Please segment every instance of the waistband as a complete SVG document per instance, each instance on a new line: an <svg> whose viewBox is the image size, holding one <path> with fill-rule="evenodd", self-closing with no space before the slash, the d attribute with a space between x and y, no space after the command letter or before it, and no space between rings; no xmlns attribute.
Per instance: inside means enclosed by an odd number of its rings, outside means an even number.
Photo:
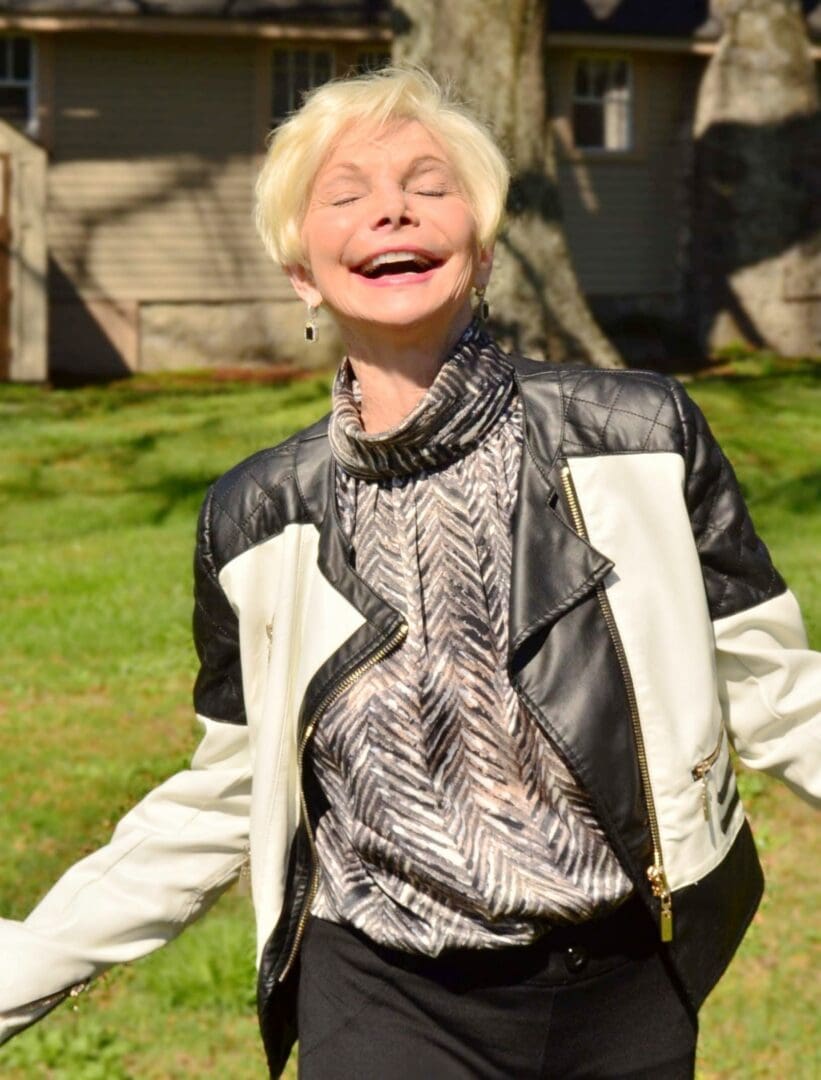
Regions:
<svg viewBox="0 0 821 1080"><path fill-rule="evenodd" d="M451 949L435 957L400 951L375 943L359 930L317 918L311 920L310 935L316 944L319 937L328 947L345 949L357 944L389 967L435 980L485 986L506 984L554 971L561 977L614 966L623 961L638 960L655 952L659 949L657 929L642 901L634 894L616 909L600 918L577 924L558 925L548 928L542 936L531 944L481 949Z"/></svg>

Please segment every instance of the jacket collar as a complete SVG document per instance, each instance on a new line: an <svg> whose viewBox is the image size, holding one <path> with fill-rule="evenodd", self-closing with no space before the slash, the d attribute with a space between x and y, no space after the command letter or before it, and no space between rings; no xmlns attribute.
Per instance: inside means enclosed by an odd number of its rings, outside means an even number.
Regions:
<svg viewBox="0 0 821 1080"><path fill-rule="evenodd" d="M569 523L560 493L559 473L562 462L562 412L559 382L551 365L513 356L515 376L524 411L525 435L513 528L509 631L511 657L536 631L550 624L594 590L598 582L609 572L613 563L579 536ZM310 429L299 441L296 454L297 482L309 516L320 530L319 563L323 575L356 608L380 635L391 631L399 622L399 613L377 595L355 571L351 546L338 520L335 495L335 463L328 449L327 421Z"/></svg>

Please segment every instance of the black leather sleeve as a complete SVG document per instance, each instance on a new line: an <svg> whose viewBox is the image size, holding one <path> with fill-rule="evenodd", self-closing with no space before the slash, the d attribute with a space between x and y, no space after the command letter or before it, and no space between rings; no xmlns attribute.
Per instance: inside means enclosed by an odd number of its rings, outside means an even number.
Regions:
<svg viewBox="0 0 821 1080"><path fill-rule="evenodd" d="M786 586L773 565L767 548L756 532L733 469L714 437L702 412L679 385L674 386L683 428L686 471L686 496L692 527L701 561L704 580L712 618L716 619L746 610L783 592Z"/></svg>
<svg viewBox="0 0 821 1080"><path fill-rule="evenodd" d="M194 704L196 712L211 719L238 724L246 723L241 677L238 620L218 580L218 563L213 550L214 536L212 525L214 490L212 486L207 495L199 516L194 564L194 592L193 635L200 666L194 689Z"/></svg>

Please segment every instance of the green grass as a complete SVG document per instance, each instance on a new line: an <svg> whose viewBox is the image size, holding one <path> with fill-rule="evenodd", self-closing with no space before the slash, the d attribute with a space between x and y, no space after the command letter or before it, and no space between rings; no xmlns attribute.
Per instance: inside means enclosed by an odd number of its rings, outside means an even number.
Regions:
<svg viewBox="0 0 821 1080"><path fill-rule="evenodd" d="M191 553L196 512L207 484L238 459L312 421L327 409L327 377L277 387L174 378L138 379L104 388L61 391L0 387L0 594L3 600L0 664L0 720L3 735L0 780L0 913L21 918L65 866L106 839L118 817L157 781L184 764L197 741L189 703L195 661L189 637ZM163 951L104 977L74 1010L67 1005L0 1051L0 1074L9 1080L50 1077L68 1080L145 1080L219 1076L248 1080L265 1076L254 1016L253 930L249 899L231 892L208 917ZM702 1013L701 1077L813 1077L814 1001L811 922L818 903L809 812L781 787L750 775L742 779L770 881L769 895L737 961ZM821 545L814 466L820 452L818 387L807 366L752 363L733 360L734 377L699 379L689 385L734 461L760 529L803 604L816 644L821 640L821 587L814 555Z"/></svg>

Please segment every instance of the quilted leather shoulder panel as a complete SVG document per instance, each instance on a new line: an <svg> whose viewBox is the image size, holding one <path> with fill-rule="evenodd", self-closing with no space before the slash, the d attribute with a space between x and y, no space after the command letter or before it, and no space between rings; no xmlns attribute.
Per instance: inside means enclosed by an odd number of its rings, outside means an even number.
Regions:
<svg viewBox="0 0 821 1080"><path fill-rule="evenodd" d="M584 456L602 454L654 452L684 452L680 412L676 407L674 381L657 373L640 371L622 371L559 367L516 358L515 363L528 417L535 423L528 435L549 461L561 456Z"/></svg>
<svg viewBox="0 0 821 1080"><path fill-rule="evenodd" d="M281 532L288 523L306 520L307 514L299 494L295 465L298 440L291 439L281 445L258 452L233 468L216 481L209 494L209 550L214 561L214 570L217 574L226 563L256 544Z"/></svg>
<svg viewBox="0 0 821 1080"><path fill-rule="evenodd" d="M587 371L565 375L561 382L565 453L616 453L681 450L681 425L669 379L649 372Z"/></svg>

